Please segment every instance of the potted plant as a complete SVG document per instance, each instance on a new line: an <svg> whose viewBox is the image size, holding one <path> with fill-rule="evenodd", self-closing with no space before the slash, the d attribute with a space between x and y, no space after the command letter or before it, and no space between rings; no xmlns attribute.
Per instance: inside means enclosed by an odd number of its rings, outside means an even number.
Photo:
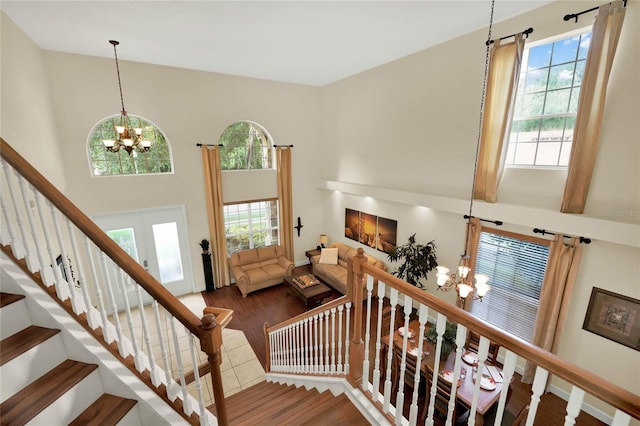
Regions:
<svg viewBox="0 0 640 426"><path fill-rule="evenodd" d="M445 327L444 333L442 337L441 358L446 359L452 351L456 349L456 343L455 343L457 331L457 324L447 321ZM437 341L437 335L436 326L434 325L426 332L426 339L435 345Z"/></svg>
<svg viewBox="0 0 640 426"><path fill-rule="evenodd" d="M423 286L419 281L423 278L427 278L428 272L438 266L436 252L436 246L433 240L426 244L416 244L415 233L408 238L408 242L395 248L392 252L388 254L389 261L402 261L401 265L392 274L402 279L415 286L422 288Z"/></svg>

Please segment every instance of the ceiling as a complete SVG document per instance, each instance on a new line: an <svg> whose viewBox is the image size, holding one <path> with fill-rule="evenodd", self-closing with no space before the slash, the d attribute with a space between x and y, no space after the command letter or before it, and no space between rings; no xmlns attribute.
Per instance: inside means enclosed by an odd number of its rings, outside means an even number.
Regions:
<svg viewBox="0 0 640 426"><path fill-rule="evenodd" d="M113 58L113 49L108 40L119 40L118 59L294 83L322 86L424 49L456 37L488 26L491 0L453 1L305 1L77 1L4 1L0 2L1 10L42 49L101 57ZM500 21L551 2L543 0L496 0L494 21Z"/></svg>

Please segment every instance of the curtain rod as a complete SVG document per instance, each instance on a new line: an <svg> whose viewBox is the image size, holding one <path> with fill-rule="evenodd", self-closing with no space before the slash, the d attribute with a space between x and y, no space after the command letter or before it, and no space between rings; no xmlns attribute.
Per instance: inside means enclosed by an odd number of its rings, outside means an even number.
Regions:
<svg viewBox="0 0 640 426"><path fill-rule="evenodd" d="M601 6L597 6L580 12L565 15L563 18L564 21L568 21L575 18L575 23L579 22L578 21L578 17L583 14L591 12L597 10ZM627 0L623 0L623 7L627 7ZM607 3L610 4L612 3Z"/></svg>
<svg viewBox="0 0 640 426"><path fill-rule="evenodd" d="M528 38L529 34L533 32L533 28L531 27L522 32L522 34L526 37L524 38ZM518 34L519 33L515 33L507 36L501 37L498 39L501 40L511 37L512 37ZM494 43L495 40L491 39L492 40L487 40L485 44L488 46L489 45L493 43Z"/></svg>
<svg viewBox="0 0 640 426"><path fill-rule="evenodd" d="M498 226L499 226L503 225L503 221L495 220L495 221L493 220L478 218L480 221L492 223ZM464 215L464 219L467 219L474 218L474 216Z"/></svg>
<svg viewBox="0 0 640 426"><path fill-rule="evenodd" d="M222 147L225 145L221 144L208 144L196 143L196 146L199 147L205 146L210 147Z"/></svg>
<svg viewBox="0 0 640 426"><path fill-rule="evenodd" d="M539 233L543 235L547 234L552 235L557 235L554 233L549 231L543 230L545 229L534 228L533 231L535 233ZM584 237L580 236L581 237L574 237L579 239L579 243L590 244L592 239ZM563 239L564 238L575 238L570 235L562 235Z"/></svg>
<svg viewBox="0 0 640 426"><path fill-rule="evenodd" d="M287 147L292 148L295 146L291 144L292 145L278 145L274 144L273 146L274 148L283 147Z"/></svg>

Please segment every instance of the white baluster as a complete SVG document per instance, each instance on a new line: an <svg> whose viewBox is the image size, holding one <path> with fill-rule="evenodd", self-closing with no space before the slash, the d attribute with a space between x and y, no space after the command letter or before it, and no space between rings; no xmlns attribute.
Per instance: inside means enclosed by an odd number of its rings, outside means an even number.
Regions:
<svg viewBox="0 0 640 426"><path fill-rule="evenodd" d="M44 198L40 192L34 190L38 215L40 219L41 227L45 242L47 252L49 256L49 267L46 266L46 263L42 263L43 267L41 272L41 276L45 285L55 284L56 293L59 299L64 300L69 297L64 292L64 286L59 289L58 285L62 280L62 276L56 262L56 255L54 252L49 232L50 227L44 214L46 210L45 207ZM59 295L60 291L62 291L62 295Z"/></svg>
<svg viewBox="0 0 640 426"><path fill-rule="evenodd" d="M165 375L165 383L167 386L167 396L172 402L175 401L179 394L180 388L179 386L172 376L171 360L169 358L169 352L167 349L167 345L165 341L165 336L160 315L159 306L155 298L152 302L152 308L153 308L156 326L158 333L159 342Z"/></svg>
<svg viewBox="0 0 640 426"><path fill-rule="evenodd" d="M9 211L9 205L4 198L4 191L0 191L0 205L2 209L4 219L3 223L9 234L9 241L13 255L18 259L25 257L25 249L18 235L19 229L16 230ZM5 181L8 189L11 193L11 185L8 179L8 174L5 170L5 162L3 159L0 163L0 167L3 171L3 174L7 177ZM15 201L14 206L15 217L19 217L15 209ZM6 241L2 242L6 244Z"/></svg>
<svg viewBox="0 0 640 426"><path fill-rule="evenodd" d="M152 367L155 366L151 344L150 335L147 323L145 309L143 303L142 288L136 285L138 301L138 310L139 310L143 339L147 348L147 352L146 355L142 349L141 352L141 361L144 367L152 371ZM159 386L155 383L160 383L160 377L156 376L154 379L152 376L152 382L155 386Z"/></svg>
<svg viewBox="0 0 640 426"><path fill-rule="evenodd" d="M325 339L325 349L324 370L325 374L330 372L330 366L329 349L330 345L329 334L329 312L328 310L324 312L324 317Z"/></svg>
<svg viewBox="0 0 640 426"><path fill-rule="evenodd" d="M169 321L171 328L178 371L180 382L180 386L182 393L183 410L187 417L191 415L193 410L191 406L191 402L188 397L188 393L186 383L184 372L184 365L182 359L182 355L180 349L180 345L175 323L176 321L174 317L170 317Z"/></svg>
<svg viewBox="0 0 640 426"><path fill-rule="evenodd" d="M103 294L95 262L94 260L92 246L89 239L85 237L86 251L92 273L98 307L100 315L101 325L104 339L110 344L114 339L112 325L108 320L107 313L105 306Z"/></svg>
<svg viewBox="0 0 640 426"><path fill-rule="evenodd" d="M29 195L31 194L30 187L24 177L16 173L16 176L20 187L25 210L33 244L34 246L30 253L31 245L28 245L26 261L29 271L34 273L40 269L42 282L46 285L50 285L45 280L44 271L46 263L44 261L40 248L41 244L39 234L36 229L34 216L33 214L31 202Z"/></svg>
<svg viewBox="0 0 640 426"><path fill-rule="evenodd" d="M134 362L136 369L140 372L144 371L144 362L137 342L132 315L126 284L127 280L129 279L128 275L125 275L124 271L120 269L119 271L119 280L125 304L125 311L130 335L130 339L133 346L134 358Z"/></svg>
<svg viewBox="0 0 640 426"><path fill-rule="evenodd" d="M335 321L336 313L336 307L331 308L331 332L332 330L331 337L331 369L330 371L333 375L336 371L336 340L335 331L336 325Z"/></svg>
<svg viewBox="0 0 640 426"><path fill-rule="evenodd" d="M308 325L309 319L306 317L303 321L304 346L304 372L310 372L309 365L310 367L309 356L309 330Z"/></svg>
<svg viewBox="0 0 640 426"><path fill-rule="evenodd" d="M414 387L412 396L412 400L410 408L409 420L410 424L415 425L417 421L418 411L418 395L420 386L419 386L421 379L421 370L419 366L421 367L424 341L425 326L428 320L428 308L426 305L420 304L418 313L419 329L416 336L416 340L418 341L418 352L416 362L416 369L414 377Z"/></svg>
<svg viewBox="0 0 640 426"><path fill-rule="evenodd" d="M79 314L87 312L90 305L88 295L84 286L82 277L78 275L78 285L80 289L80 295L77 295L76 283L70 284L70 289L72 293L75 293L72 299L73 302L77 303L77 307L73 310L77 314ZM70 220L66 219L66 221L69 239L71 243L71 252L72 252L77 264L76 269L79 275L79 269L80 259L75 234L73 230L73 225ZM69 271L68 278L73 282L74 278L67 258L66 260ZM63 265L65 261L63 257ZM90 317L87 314L87 319Z"/></svg>
<svg viewBox="0 0 640 426"><path fill-rule="evenodd" d="M404 328L400 369L398 379L396 399L396 414L395 419L398 426L400 425L403 418L404 396L404 389L406 369L406 359L408 347L408 339L410 331L409 326L410 320L410 316L412 309L412 300L410 296L405 294L404 301ZM392 338L390 338L389 346L393 347L394 344Z"/></svg>
<svg viewBox="0 0 640 426"><path fill-rule="evenodd" d="M346 320L345 343L345 369L344 367L345 374L349 374L349 356L350 334L350 318L351 302L346 302Z"/></svg>
<svg viewBox="0 0 640 426"><path fill-rule="evenodd" d="M398 292L393 286L390 290L390 301L391 311L389 336L389 342L387 350L386 375L384 385L384 391L383 412L388 413L390 409L391 391L392 384L391 382L393 347L393 335L395 328L395 313L397 302Z"/></svg>
<svg viewBox="0 0 640 426"><path fill-rule="evenodd" d="M630 422L631 418L630 415L618 409L616 409L611 425L612 426L628 426Z"/></svg>
<svg viewBox="0 0 640 426"><path fill-rule="evenodd" d="M569 400L566 407L567 413L565 417L565 426L574 426L576 418L579 415L584 397L585 391L573 385Z"/></svg>
<svg viewBox="0 0 640 426"><path fill-rule="evenodd" d="M189 332L188 334L189 340L189 344L194 375L196 390L198 397L197 399L199 404L199 415L201 422L207 417L207 411L206 406L204 401L204 397L199 370L199 362L196 351L196 347L193 334Z"/></svg>
<svg viewBox="0 0 640 426"><path fill-rule="evenodd" d="M458 383L461 367L462 349L465 343L467 334L467 328L458 323L456 335L456 344L455 359L453 373L452 383ZM445 424L449 425L452 424L456 400L457 386L452 386L448 406L447 418Z"/></svg>
<svg viewBox="0 0 640 426"><path fill-rule="evenodd" d="M6 182L9 192L17 225L20 235L19 239L20 243L15 245L15 248L11 247L16 258L20 259L24 257L27 264L28 269L31 270L29 266L30 259L34 257L31 251L31 245L27 237L27 232L20 209L16 196L11 175L13 175L14 179L17 179L18 173L12 169L13 173L10 173L9 168L4 168Z"/></svg>
<svg viewBox="0 0 640 426"><path fill-rule="evenodd" d="M344 304L337 307L338 311L338 348L337 373L339 374L343 372L342 355L343 344L342 341L343 317Z"/></svg>
<svg viewBox="0 0 640 426"><path fill-rule="evenodd" d="M319 358L319 343L318 318L318 314L313 315L314 335L314 373L320 373Z"/></svg>
<svg viewBox="0 0 640 426"><path fill-rule="evenodd" d="M512 379L516 364L517 359L517 355L509 350L508 349L505 353L505 355L502 373L503 383L500 398L498 403L498 407L496 413L496 423L500 425L504 413L504 409L506 405L506 401L508 394L510 384Z"/></svg>
<svg viewBox="0 0 640 426"><path fill-rule="evenodd" d="M296 358L295 365L296 366L295 371L297 372L301 372L301 350L300 327L300 323L296 323L295 326L295 354Z"/></svg>
<svg viewBox="0 0 640 426"><path fill-rule="evenodd" d="M370 332L372 295L373 285L373 280L368 279L366 285L366 312L365 331L363 363L363 385L369 384L369 376L370 356L369 352Z"/></svg>
<svg viewBox="0 0 640 426"><path fill-rule="evenodd" d="M477 370L475 374L475 383L471 407L469 417L469 425L472 426L475 424L475 416L477 408L478 399L481 391L480 386L484 370L485 362L487 358L490 341L485 337L481 335L479 343L477 357L478 355L478 361Z"/></svg>
<svg viewBox="0 0 640 426"><path fill-rule="evenodd" d="M62 228L59 221L59 213L53 204L49 200L48 202L54 227L59 249L60 247L60 255L63 269L67 278L66 281L63 276L60 287L64 287L66 288L60 292L66 292L71 300L72 309L77 313L76 308L80 303L73 299L78 296L75 290L75 284L72 275L68 259L69 259L65 241L62 234Z"/></svg>
<svg viewBox="0 0 640 426"><path fill-rule="evenodd" d="M377 297L378 299L377 304L378 308L376 328L376 336L374 364L372 379L372 394L374 398L374 402L378 400L380 381L380 363L382 343L381 344L382 330L382 319L383 307L386 285L379 280L377 290Z"/></svg>
<svg viewBox="0 0 640 426"><path fill-rule="evenodd" d="M291 372L295 372L295 350L294 341L295 331L295 327L293 324L288 326L287 334L288 354L288 366L287 371Z"/></svg>
<svg viewBox="0 0 640 426"><path fill-rule="evenodd" d="M526 426L533 426L541 396L546 386L548 374L548 371L537 365L532 388L532 392L530 405L529 412L526 423Z"/></svg>
<svg viewBox="0 0 640 426"><path fill-rule="evenodd" d="M435 327L437 332L436 345L434 356L435 359L432 378L432 383L430 391L430 398L428 414L426 424L431 426L433 423L433 419L435 404L435 398L437 391L437 380L439 372L439 362L436 361L440 359L440 357L442 342L442 337L445 331L447 318L442 313L438 313Z"/></svg>
<svg viewBox="0 0 640 426"><path fill-rule="evenodd" d="M104 279L106 284L107 292L112 309L112 317L115 325L119 354L124 358L133 353L133 349L129 340L124 334L122 330L120 319L118 314L117 305L114 294L112 281L109 272L111 270L116 266L111 262L112 268L110 269L107 264L106 255L102 252L100 252L100 256L102 263L102 268L104 272ZM116 278L115 277L117 283L117 276Z"/></svg>

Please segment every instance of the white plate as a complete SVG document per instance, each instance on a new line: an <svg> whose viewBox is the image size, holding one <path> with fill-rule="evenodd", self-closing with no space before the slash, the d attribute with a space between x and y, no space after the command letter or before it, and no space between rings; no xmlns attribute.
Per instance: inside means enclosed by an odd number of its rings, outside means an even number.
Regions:
<svg viewBox="0 0 640 426"><path fill-rule="evenodd" d="M410 339L413 338L415 333L414 334L413 330L409 329L408 335L406 336ZM401 327L397 330L400 336L404 336L404 327Z"/></svg>
<svg viewBox="0 0 640 426"><path fill-rule="evenodd" d="M452 383L453 377L453 372L449 370L444 370L439 374L446 382L451 383ZM461 382L460 377L458 380L457 386L460 386Z"/></svg>
<svg viewBox="0 0 640 426"><path fill-rule="evenodd" d="M462 360L467 363L471 365L473 365L477 364L479 359L478 358L477 354L473 352L467 352L462 356Z"/></svg>
<svg viewBox="0 0 640 426"><path fill-rule="evenodd" d="M496 389L497 385L493 378L487 375L483 375L480 384L480 388L486 390L491 391L495 389ZM473 378L474 384L475 382L475 376L474 374Z"/></svg>

